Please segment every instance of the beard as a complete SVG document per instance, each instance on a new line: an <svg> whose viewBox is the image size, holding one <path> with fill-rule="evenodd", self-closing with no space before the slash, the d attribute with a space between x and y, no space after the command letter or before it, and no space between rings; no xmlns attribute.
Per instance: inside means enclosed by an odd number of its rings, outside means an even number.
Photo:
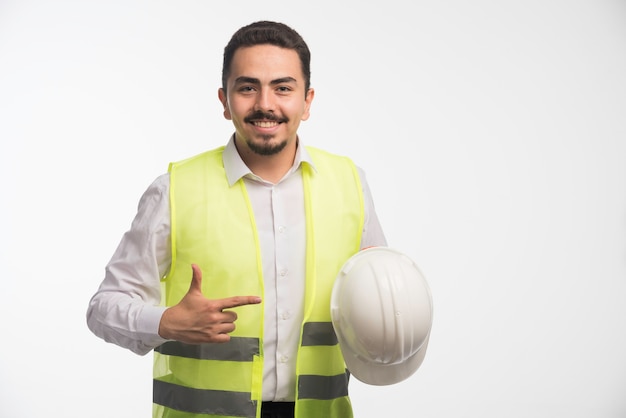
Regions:
<svg viewBox="0 0 626 418"><path fill-rule="evenodd" d="M272 143L270 142L275 136L265 135L261 137L262 141L260 142L256 142L250 138L246 142L250 150L259 155L268 156L277 154L283 150L286 146L288 142L286 138L278 143Z"/></svg>

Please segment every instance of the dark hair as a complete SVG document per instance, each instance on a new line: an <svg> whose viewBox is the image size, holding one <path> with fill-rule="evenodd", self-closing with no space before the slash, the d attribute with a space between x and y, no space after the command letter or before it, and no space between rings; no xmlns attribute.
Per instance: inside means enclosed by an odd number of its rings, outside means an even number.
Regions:
<svg viewBox="0 0 626 418"><path fill-rule="evenodd" d="M307 45L301 36L294 30L285 24L269 21L259 21L240 28L234 34L224 50L222 73L222 88L226 91L227 80L230 74L232 60L237 48L268 44L296 51L300 59L305 82L305 92L309 91L310 83L310 51Z"/></svg>

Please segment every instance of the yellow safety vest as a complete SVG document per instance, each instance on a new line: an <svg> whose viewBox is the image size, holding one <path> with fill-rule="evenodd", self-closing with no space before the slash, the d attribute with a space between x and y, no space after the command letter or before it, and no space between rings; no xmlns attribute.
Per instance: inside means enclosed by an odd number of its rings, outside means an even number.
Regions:
<svg viewBox="0 0 626 418"><path fill-rule="evenodd" d="M359 250L364 220L364 207L361 185L356 167L349 159L312 148L307 148L315 164L316 171L307 162L301 165L304 193L306 224L306 275L304 316L296 366L297 379L295 412L297 418L351 418L352 410L348 394L348 374L330 318L330 295L335 278L343 263ZM188 291L192 275L191 263L198 264L203 273L203 294L210 299L224 298L236 295L263 295L264 288L259 240L252 208L242 178L230 188L227 181L222 158L224 147L170 165L170 193L172 264L169 272L162 282L163 302L167 307L178 303ZM233 308L238 315L237 326L228 343L193 345L170 341L155 349L154 372L153 416L172 418L260 417L263 369L263 304Z"/></svg>

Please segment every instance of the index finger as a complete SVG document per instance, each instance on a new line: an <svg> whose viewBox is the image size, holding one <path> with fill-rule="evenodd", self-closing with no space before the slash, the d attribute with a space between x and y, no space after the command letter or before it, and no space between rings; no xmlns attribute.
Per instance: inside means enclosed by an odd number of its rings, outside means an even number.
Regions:
<svg viewBox="0 0 626 418"><path fill-rule="evenodd" d="M226 309L235 307L248 305L255 304L259 304L262 299L258 296L235 296L233 297L226 298L215 301L220 309Z"/></svg>

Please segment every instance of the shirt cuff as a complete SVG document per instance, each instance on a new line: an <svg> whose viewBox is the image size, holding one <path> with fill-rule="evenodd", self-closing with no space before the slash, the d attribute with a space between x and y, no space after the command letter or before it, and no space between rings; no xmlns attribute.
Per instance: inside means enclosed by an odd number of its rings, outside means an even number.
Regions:
<svg viewBox="0 0 626 418"><path fill-rule="evenodd" d="M163 314L167 307L159 306L152 306L148 305L143 307L137 319L137 331L141 338L144 344L153 348L157 347L162 344L168 341L168 340L161 337L158 333L160 321Z"/></svg>

